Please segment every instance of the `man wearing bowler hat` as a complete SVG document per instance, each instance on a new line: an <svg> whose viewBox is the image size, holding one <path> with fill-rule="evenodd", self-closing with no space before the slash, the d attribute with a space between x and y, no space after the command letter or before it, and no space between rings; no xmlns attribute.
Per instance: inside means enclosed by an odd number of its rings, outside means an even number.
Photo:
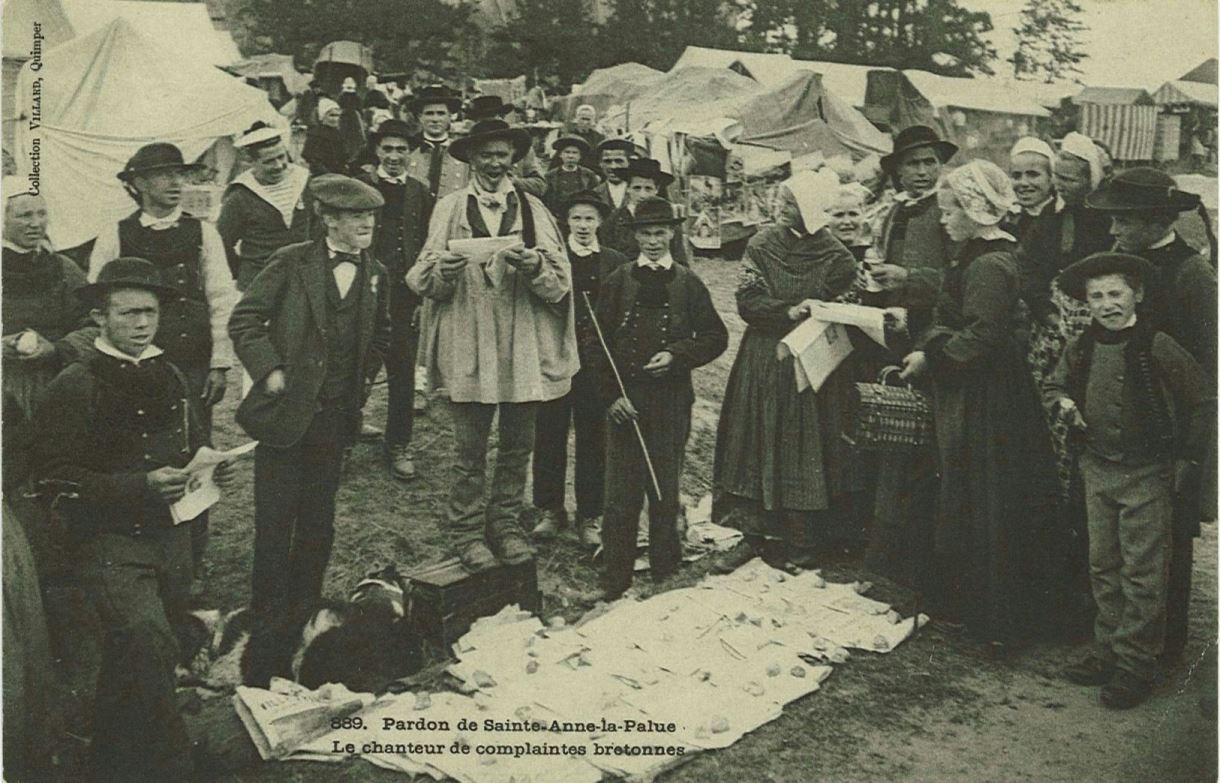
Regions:
<svg viewBox="0 0 1220 783"><path fill-rule="evenodd" d="M177 291L177 296L163 300L157 342L169 360L185 375L192 395L201 401L204 426L211 429L211 410L225 395L228 369L235 363L232 346L226 328L238 294L220 235L212 225L182 213L181 198L188 174L201 166L185 163L181 150L171 143L157 142L138 149L118 175L128 193L138 204L140 209L99 234L90 257L88 279L95 282L103 266L119 256L144 258L156 267L162 284ZM196 575L200 577L208 527L206 516L195 524L194 552Z"/></svg>
<svg viewBox="0 0 1220 783"><path fill-rule="evenodd" d="M292 637L282 638L279 632L320 596L334 535L335 500L344 449L354 443L361 409L390 342L389 288L383 268L368 251L375 237L376 212L385 201L375 188L343 175L320 175L309 183L326 235L318 240L290 245L276 252L235 308L229 327L240 360L254 382L237 411L237 423L260 443L255 452L255 520L252 607L261 624L251 643L252 666L247 674L248 683L265 687L270 676L291 676Z"/></svg>
<svg viewBox="0 0 1220 783"><path fill-rule="evenodd" d="M630 259L638 256L640 251L633 222L636 205L644 199L664 196L675 177L661 170L659 162L654 159L640 158L629 161L628 165L619 169L619 175L626 184L626 195L622 205L611 213L599 228L599 240L604 246L611 247ZM689 266L686 243L681 230L681 220L670 225L672 235L669 249L674 261L683 266Z"/></svg>
<svg viewBox="0 0 1220 783"><path fill-rule="evenodd" d="M470 99L464 111L464 116L467 122L476 123L486 120L501 120L514 127L519 124L515 106L504 102L499 95L481 95ZM547 190L546 171L531 145L530 149L513 167L511 175L516 184L526 192L544 199Z"/></svg>
<svg viewBox="0 0 1220 783"><path fill-rule="evenodd" d="M385 434L386 457L391 475L400 480L410 480L417 475L411 445L414 421L415 358L418 341L417 310L420 298L405 284L405 274L418 256L426 236L428 220L433 204L427 186L407 173L407 161L410 154L409 127L404 121L390 119L383 122L369 139L378 163L375 171L360 178L379 192L386 203L378 216L372 249L377 260L385 267L390 288L391 332L390 348L385 360L388 388L387 420Z"/></svg>
<svg viewBox="0 0 1220 783"><path fill-rule="evenodd" d="M677 529L679 487L694 400L691 371L716 359L727 347L727 330L714 307L708 289L692 271L676 263L669 250L676 225L681 223L667 200L650 196L637 203L630 226L640 249L637 258L611 272L600 285L596 313L626 392L625 396L608 361L599 356L598 365L603 401L609 401L606 464L606 505L602 531L605 566L602 585L608 600L621 596L631 585L635 559L638 521L645 495L649 501L649 557L652 580L657 584L677 570L681 562L681 543ZM658 498L632 422L643 435L661 494Z"/></svg>
<svg viewBox="0 0 1220 783"><path fill-rule="evenodd" d="M1200 519L1215 517L1215 415L1217 356L1217 279L1213 259L1187 244L1173 228L1180 212L1200 211L1214 245L1209 219L1197 195L1180 190L1171 176L1150 167L1137 167L1118 174L1086 198L1086 207L1109 214L1117 250L1145 258L1152 266L1140 315L1181 345L1202 367L1208 405L1211 448L1175 496L1173 551L1170 564L1165 660L1177 660L1186 644L1193 561L1193 539L1198 536Z"/></svg>
<svg viewBox="0 0 1220 783"><path fill-rule="evenodd" d="M103 780L185 780L191 776L191 746L176 704L174 671L182 656L179 644L188 608L192 566L191 521L176 522L169 507L186 493L190 475L183 469L209 437L200 419L201 401L155 341L162 301L175 301L180 289L163 284L163 271L147 260L121 257L98 271L95 282L78 290L100 331L92 351L67 368L52 382L34 419L40 435L33 448L34 475L63 487L59 505L65 517L77 573L97 609L104 632L91 745L96 777ZM225 487L232 477L228 464L217 467L213 480Z"/></svg>
<svg viewBox="0 0 1220 783"><path fill-rule="evenodd" d="M597 228L611 208L592 191L583 191L568 198L560 214L568 229L567 248L571 266L577 345L581 370L573 377L571 390L563 396L539 405L535 433L532 491L534 507L540 510L539 521L531 534L538 539L552 538L568 524L565 496L569 423L575 431L575 481L577 533L582 543L591 550L600 545L600 531L604 500L605 442L605 407L596 370L601 351L589 306L596 307L600 283L628 260L623 255L598 243Z"/></svg>
<svg viewBox="0 0 1220 783"><path fill-rule="evenodd" d="M510 170L530 149L529 132L495 119L476 122L468 136L453 143L449 153L473 169L469 186L442 199L434 209L425 247L406 277L411 288L430 301L429 315L422 322L421 359L433 384L449 394L455 441L455 475L446 516L450 541L463 566L473 572L501 563L518 566L534 556L519 526L538 403L565 396L579 367L575 337L570 268L558 227L540 199L526 192L510 178ZM505 238L505 248L458 251L451 241ZM496 462L489 489L486 485L486 462L493 419L497 420Z"/></svg>

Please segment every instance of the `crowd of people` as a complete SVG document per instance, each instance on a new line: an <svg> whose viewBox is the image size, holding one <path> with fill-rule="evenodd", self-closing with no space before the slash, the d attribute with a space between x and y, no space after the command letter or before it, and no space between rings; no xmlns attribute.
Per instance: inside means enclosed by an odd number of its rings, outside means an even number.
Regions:
<svg viewBox="0 0 1220 783"><path fill-rule="evenodd" d="M444 86L428 86L382 117L320 96L299 163L282 131L258 123L236 141L248 167L228 185L215 225L182 213L182 189L193 168L172 143L143 146L118 173L136 210L100 234L83 266L49 248L45 202L16 181L6 182L3 272L5 490L35 487L65 521L73 570L95 604L105 631L92 746L100 775L116 779L183 779L191 758L174 694L177 633L207 552L207 513L182 521L170 508L188 492L190 458L211 439L212 411L241 377L236 423L255 441L250 686L292 674L293 643L284 622L319 600L335 534L335 503L345 452L370 428L360 413L381 370L388 380L385 463L392 478L408 482L425 470L412 446L418 379L446 401L452 425L452 482L441 525L453 554L469 572L530 562L535 546L573 525L565 504L569 431L575 435L575 534L590 556L599 549L603 596L612 601L632 588L639 518L647 500L650 577L659 583L682 567L680 486L695 397L691 374L726 352L729 334L691 260L670 190L675 177L629 139L602 137L591 106L577 109L573 128L546 147L532 130L504 119L514 108L489 95L467 102ZM981 158L954 165L957 147L918 125L898 132L876 188L842 180L832 168L793 172L780 189L776 223L758 230L741 258L735 305L746 326L726 387L715 440L713 520L742 530L744 544L715 563L727 571L758 555L777 568L815 568L833 548L860 552L867 566L919 591L933 616L1004 653L1048 630L1093 629L1095 645L1065 676L1101 688L1105 705L1131 708L1148 696L1157 666L1174 663L1185 647L1193 536L1215 510L1201 466L1215 456L1216 254L1189 246L1174 228L1179 214L1202 206L1157 169L1108 170L1104 150L1082 135L1017 141L1007 171ZM815 390L801 390L777 343L825 302L849 302L885 310L885 347L852 331L853 353ZM854 446L854 386L888 368L926 395L936 428L933 444L873 453ZM227 487L235 469L222 463L214 480Z"/></svg>

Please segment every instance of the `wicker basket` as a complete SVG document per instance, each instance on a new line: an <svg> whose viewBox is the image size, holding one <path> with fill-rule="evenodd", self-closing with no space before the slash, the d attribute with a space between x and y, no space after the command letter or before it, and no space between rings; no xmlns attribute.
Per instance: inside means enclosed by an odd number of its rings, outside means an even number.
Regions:
<svg viewBox="0 0 1220 783"><path fill-rule="evenodd" d="M909 385L896 386L887 384L889 377L901 369L895 366L882 368L877 383L856 383L857 405L855 419L854 443L858 449L873 451L902 451L930 444L933 439L933 415L927 398Z"/></svg>

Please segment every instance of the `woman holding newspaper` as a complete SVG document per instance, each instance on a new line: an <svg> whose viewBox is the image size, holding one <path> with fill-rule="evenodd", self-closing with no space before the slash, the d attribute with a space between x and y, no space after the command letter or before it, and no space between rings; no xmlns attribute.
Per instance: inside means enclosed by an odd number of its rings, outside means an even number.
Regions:
<svg viewBox="0 0 1220 783"><path fill-rule="evenodd" d="M747 246L736 294L738 311L748 325L729 378L719 422L714 468L714 520L743 530L750 546L719 565L726 571L758 553L774 564L810 564L815 545L841 533L840 524L847 499L860 486L840 435L847 393L854 378L842 364L816 390L799 391L792 358L779 359L777 344L821 303L830 301L851 289L856 273L855 257L828 231L828 211L840 188L833 171L800 172L783 184L782 223L757 233Z"/></svg>

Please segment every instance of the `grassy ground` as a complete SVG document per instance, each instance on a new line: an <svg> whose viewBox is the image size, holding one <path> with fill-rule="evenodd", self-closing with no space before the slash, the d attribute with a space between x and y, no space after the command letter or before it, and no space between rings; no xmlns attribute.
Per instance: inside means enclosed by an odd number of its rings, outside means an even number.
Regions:
<svg viewBox="0 0 1220 783"><path fill-rule="evenodd" d="M899 779L922 781L1081 781L1123 779L1177 781L1216 780L1216 723L1199 710L1199 695L1215 691L1214 656L1204 657L1216 638L1216 530L1209 525L1198 545L1189 665L1172 674L1146 706L1121 715L1100 708L1094 691L1060 683L1055 672L1081 652L1068 646L1035 646L1008 663L991 661L969 640L927 629L886 657L860 654L834 672L819 692L788 706L783 716L724 751L702 754L662 777L665 781L866 781ZM442 406L434 405L416 423L419 479L406 484L387 477L379 444L356 446L339 493L336 541L325 587L328 594L344 595L359 578L379 564L394 563L405 571L446 557L441 521L451 474L449 433ZM695 262L731 332L730 348L723 357L694 375L698 397L682 490L693 499L709 491L718 407L743 326L732 300L737 265L714 259ZM247 462L236 490L214 511L203 606L231 609L247 602L252 553L253 479ZM574 621L595 604L596 574L571 541L561 540L540 549L537 563L547 613ZM228 779L238 781L376 781L402 778L362 762L337 764L295 763L258 765ZM872 595L902 604L911 598L900 588L863 572L855 562L827 562L828 579L868 578L878 585ZM217 411L217 444L228 448L246 440L233 422L234 394ZM367 410L368 422L384 424L385 388L377 388ZM691 583L707 571L707 563L694 563L662 588ZM422 684L440 685L437 663L420 675ZM657 589L644 579L643 593Z"/></svg>

